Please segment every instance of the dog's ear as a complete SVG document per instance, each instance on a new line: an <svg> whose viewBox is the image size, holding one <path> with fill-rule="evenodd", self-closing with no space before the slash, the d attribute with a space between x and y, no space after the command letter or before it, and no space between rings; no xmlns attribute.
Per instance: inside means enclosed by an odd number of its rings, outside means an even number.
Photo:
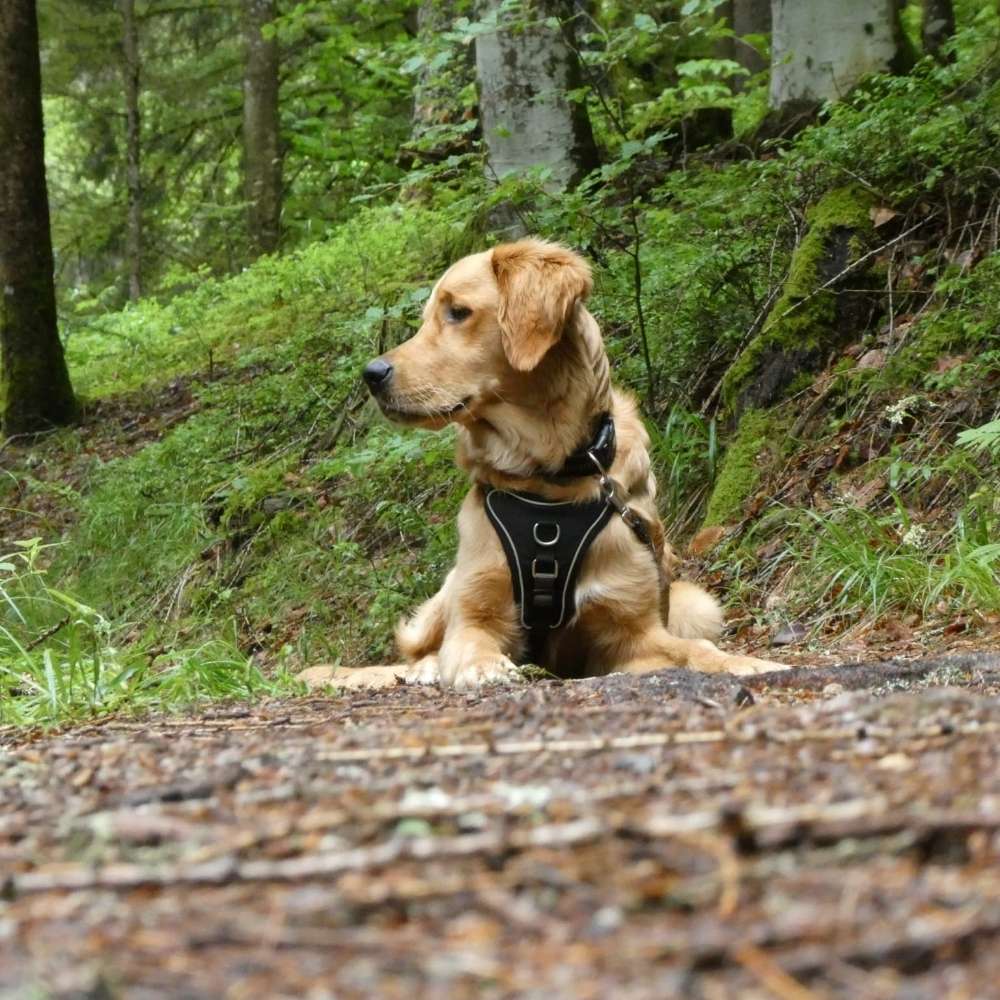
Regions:
<svg viewBox="0 0 1000 1000"><path fill-rule="evenodd" d="M498 246L492 251L492 267L499 290L498 318L504 350L511 366L520 371L530 371L536 367L550 348L557 343L578 302L589 294L592 283L589 265L578 255L561 246L537 240L524 240Z"/></svg>

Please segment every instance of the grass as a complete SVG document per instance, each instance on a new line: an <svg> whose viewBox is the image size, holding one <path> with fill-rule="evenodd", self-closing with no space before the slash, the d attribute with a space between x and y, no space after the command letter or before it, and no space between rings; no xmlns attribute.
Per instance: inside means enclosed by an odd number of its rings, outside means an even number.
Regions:
<svg viewBox="0 0 1000 1000"><path fill-rule="evenodd" d="M48 547L36 539L22 541L0 557L0 602L4 609L0 631L0 679L7 696L0 700L0 723L41 724L112 712L231 698L246 698L294 689L295 683L281 671L268 678L232 643L219 638L190 649L178 648L163 654L137 643L123 648L114 641L114 626L101 613L52 585L41 563Z"/></svg>
<svg viewBox="0 0 1000 1000"><path fill-rule="evenodd" d="M892 611L917 610L927 617L973 611L994 612L1000 609L1000 543L988 540L995 535L986 522L973 526L963 519L935 543L919 526L902 524L896 516L881 516L853 508L821 516L809 511L807 517L814 529L814 545L800 553L804 571L798 574L799 600L809 606L852 619L862 616L878 618Z"/></svg>

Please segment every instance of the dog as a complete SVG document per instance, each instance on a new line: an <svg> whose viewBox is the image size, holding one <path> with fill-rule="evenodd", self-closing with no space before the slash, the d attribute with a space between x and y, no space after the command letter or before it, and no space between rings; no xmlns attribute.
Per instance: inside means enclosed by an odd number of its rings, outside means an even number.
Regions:
<svg viewBox="0 0 1000 1000"><path fill-rule="evenodd" d="M593 284L590 267L581 256L559 244L528 238L466 257L451 266L434 286L415 336L366 365L362 376L385 417L397 423L431 429L457 425L457 462L473 482L458 514L458 555L440 590L397 627L396 640L407 667L364 668L377 674L340 669L336 684L351 672L359 683L386 683L402 673L406 680L466 687L511 680L526 658L563 678L621 671L639 673L674 667L743 675L785 669L781 664L721 651L715 644L724 626L717 600L692 583L673 579L677 563L657 514L647 435L634 397L612 384L600 328L584 305ZM546 516L557 509L601 511L611 492L614 505L575 567L569 602L573 616L553 627L551 617L530 635L525 627L525 601L553 602L525 590L518 566L555 568L552 560L517 561L492 510L495 499L523 498ZM530 526L542 547L561 532L558 524ZM613 452L591 441L599 422L614 438ZM576 469L564 474L572 457Z"/></svg>

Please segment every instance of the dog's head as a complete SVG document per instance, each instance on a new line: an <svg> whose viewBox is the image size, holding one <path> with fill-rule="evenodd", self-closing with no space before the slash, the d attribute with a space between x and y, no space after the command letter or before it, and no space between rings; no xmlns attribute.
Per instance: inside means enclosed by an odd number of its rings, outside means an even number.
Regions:
<svg viewBox="0 0 1000 1000"><path fill-rule="evenodd" d="M425 307L421 327L411 339L366 365L362 376L385 414L394 420L437 429L450 422L468 423L484 418L484 410L530 398L545 376L546 361L576 316L577 308L591 290L590 266L576 254L558 245L529 238L464 258L452 266L437 283Z"/></svg>

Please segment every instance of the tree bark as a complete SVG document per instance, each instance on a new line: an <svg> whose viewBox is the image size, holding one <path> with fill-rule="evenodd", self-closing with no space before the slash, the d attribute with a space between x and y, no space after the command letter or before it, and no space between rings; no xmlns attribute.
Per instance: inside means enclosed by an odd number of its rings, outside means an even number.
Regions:
<svg viewBox="0 0 1000 1000"><path fill-rule="evenodd" d="M584 105L569 100L566 93L582 86L578 57L561 30L544 24L546 18L572 16L572 6L559 0L532 0L517 17L502 12L503 0L483 0L480 16L499 15L497 30L476 37L476 65L480 96L480 117L488 154L488 171L498 179L521 173L533 167L546 166L552 171L546 187L554 192L571 187L598 164L597 149ZM526 17L530 20L526 27L517 22Z"/></svg>
<svg viewBox="0 0 1000 1000"><path fill-rule="evenodd" d="M732 15L731 26L735 36L734 59L752 74L760 73L767 68L767 61L754 47L742 40L745 36L770 34L772 29L771 0L732 0Z"/></svg>
<svg viewBox="0 0 1000 1000"><path fill-rule="evenodd" d="M447 53L447 60L442 67L431 66L435 59L430 58L419 71L414 87L411 139L400 151L399 162L407 168L417 161L439 161L470 148L473 136L449 131L442 126L456 126L475 115L475 107L467 107L463 99L463 91L474 81L475 72L471 46L450 42L442 37L452 28L458 12L454 0L422 0L415 12L415 31L423 51L436 57Z"/></svg>
<svg viewBox="0 0 1000 1000"><path fill-rule="evenodd" d="M906 53L899 22L899 0L772 0L772 72L770 102L774 110L840 99L864 76L871 73L900 69Z"/></svg>
<svg viewBox="0 0 1000 1000"><path fill-rule="evenodd" d="M127 197L126 253L128 269L129 299L134 302L142 296L142 232L143 224L141 169L141 124L139 104L140 82L140 67L138 33L134 0L120 0L119 6L122 19L123 61L122 67L124 82L126 117L126 175Z"/></svg>
<svg viewBox="0 0 1000 1000"><path fill-rule="evenodd" d="M924 0L923 13L922 39L925 52L940 58L942 45L954 34L956 25L952 0Z"/></svg>
<svg viewBox="0 0 1000 1000"><path fill-rule="evenodd" d="M263 28L275 20L276 12L275 0L244 0L244 33L245 55L243 86L244 102L243 124L245 196L248 203L248 231L252 249L256 254L273 252L278 248L281 237L281 215L283 188L283 169L279 109L279 48L276 38L264 38Z"/></svg>
<svg viewBox="0 0 1000 1000"><path fill-rule="evenodd" d="M44 139L36 0L5 0L0 5L0 149L4 150L0 173L0 422L6 435L28 434L72 421L77 410L57 329L51 236L44 159Z"/></svg>

